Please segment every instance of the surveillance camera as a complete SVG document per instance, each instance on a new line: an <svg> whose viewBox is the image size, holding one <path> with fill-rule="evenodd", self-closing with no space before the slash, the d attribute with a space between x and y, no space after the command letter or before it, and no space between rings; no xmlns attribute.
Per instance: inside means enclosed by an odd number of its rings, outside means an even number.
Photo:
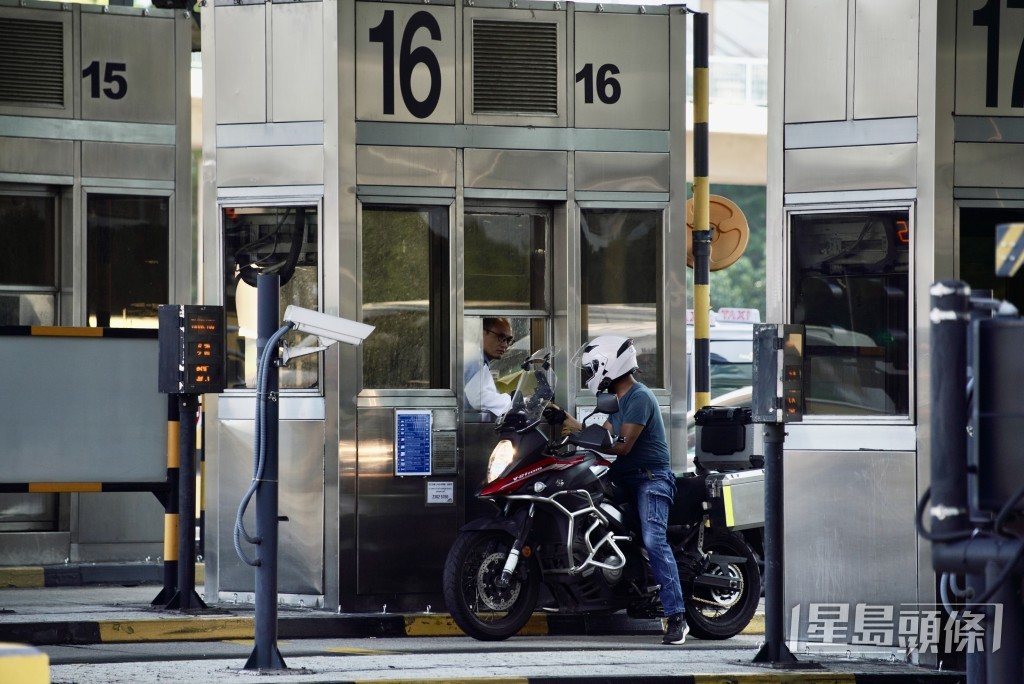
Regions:
<svg viewBox="0 0 1024 684"><path fill-rule="evenodd" d="M283 321L292 323L295 330L310 335L315 335L321 339L321 344L329 344L325 341L340 342L351 345L359 345L374 330L374 326L364 324L293 305L289 305L286 309Z"/></svg>

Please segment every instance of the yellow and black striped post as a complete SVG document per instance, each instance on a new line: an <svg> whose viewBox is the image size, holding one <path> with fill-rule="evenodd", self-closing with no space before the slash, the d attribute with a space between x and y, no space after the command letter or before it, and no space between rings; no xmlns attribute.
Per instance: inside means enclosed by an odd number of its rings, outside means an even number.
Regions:
<svg viewBox="0 0 1024 684"><path fill-rule="evenodd" d="M693 54L694 62L693 85L693 210L694 218L692 238L694 283L694 366L695 410L710 404L710 288L709 281L711 246L709 182L709 155L708 106L709 102L708 35L708 13L694 13Z"/></svg>
<svg viewBox="0 0 1024 684"><path fill-rule="evenodd" d="M180 462L180 418L176 395L168 395L167 436L167 489L164 493L162 500L165 509L164 522L164 542L163 563L164 567L163 588L150 604L154 606L166 607L177 592L178 558L179 496Z"/></svg>

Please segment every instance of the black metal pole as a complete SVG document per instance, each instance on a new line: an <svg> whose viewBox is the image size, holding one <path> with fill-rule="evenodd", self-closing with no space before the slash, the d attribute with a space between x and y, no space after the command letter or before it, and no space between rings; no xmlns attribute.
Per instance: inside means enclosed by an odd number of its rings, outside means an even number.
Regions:
<svg viewBox="0 0 1024 684"><path fill-rule="evenodd" d="M964 532L970 529L967 496L967 395L967 336L969 320L970 289L965 282L949 280L937 282L931 286L931 330L930 369L932 416L930 431L931 444L931 529L933 534L939 536ZM936 545L933 545L933 565L935 560Z"/></svg>
<svg viewBox="0 0 1024 684"><path fill-rule="evenodd" d="M195 455L196 433L196 419L198 411L198 396L193 394L181 394L179 398L180 433L179 504L179 546L178 575L179 609L183 611L207 607L195 592L195 518L196 496L196 466Z"/></svg>
<svg viewBox="0 0 1024 684"><path fill-rule="evenodd" d="M277 645L278 621L277 601L278 513L278 484L279 470L278 447L278 396L279 384L276 348L266 349L269 359L266 374L266 396L257 398L258 402L265 400L263 434L265 442L265 458L262 478L256 491L256 536L259 540L256 550L255 597L255 645L244 669L272 670L287 669ZM269 340L280 327L279 301L280 279L275 275L260 275L257 279L257 354L261 362Z"/></svg>
<svg viewBox="0 0 1024 684"><path fill-rule="evenodd" d="M783 448L785 433L783 423L764 423L765 535L765 642L752 662L770 664L792 664L798 661L785 644L783 599L784 595L784 556L783 533L784 512L783 497Z"/></svg>

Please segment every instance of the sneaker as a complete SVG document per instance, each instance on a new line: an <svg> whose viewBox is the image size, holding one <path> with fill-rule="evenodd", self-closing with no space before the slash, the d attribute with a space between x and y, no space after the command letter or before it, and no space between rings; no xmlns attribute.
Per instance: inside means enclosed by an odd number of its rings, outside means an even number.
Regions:
<svg viewBox="0 0 1024 684"><path fill-rule="evenodd" d="M668 617L668 625L662 643L666 645L676 645L683 644L690 630L682 614L681 613Z"/></svg>

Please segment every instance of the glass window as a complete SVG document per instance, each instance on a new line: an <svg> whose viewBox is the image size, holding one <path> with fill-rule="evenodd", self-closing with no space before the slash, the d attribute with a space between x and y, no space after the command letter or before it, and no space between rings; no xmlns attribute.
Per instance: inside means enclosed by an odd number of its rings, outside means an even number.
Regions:
<svg viewBox="0 0 1024 684"><path fill-rule="evenodd" d="M447 207L364 206L362 213L362 314L364 322L377 327L363 344L363 365L364 387L375 389L446 389L450 387L449 315L451 295L449 275L449 236Z"/></svg>
<svg viewBox="0 0 1024 684"><path fill-rule="evenodd" d="M546 289L548 210L533 210L513 209L504 211L492 210L467 210L464 218L465 292L464 301L466 309L547 310Z"/></svg>
<svg viewBox="0 0 1024 684"><path fill-rule="evenodd" d="M56 267L56 234L57 230L56 199L53 195L20 193L14 194L0 194L0 237L5 247L3 256L0 260L0 325L54 325L56 321L57 272Z"/></svg>
<svg viewBox="0 0 1024 684"><path fill-rule="evenodd" d="M581 213L581 271L582 333L584 341L607 334L620 335L632 338L637 352L642 382L650 387L664 387L663 358L659 343L662 331L662 297L663 269L662 232L663 212L658 210L613 209L583 209Z"/></svg>
<svg viewBox="0 0 1024 684"><path fill-rule="evenodd" d="M257 322L256 281L258 274L278 275L281 279L279 310L282 316L287 306L293 304L312 310L319 310L319 258L318 211L316 205L224 207L222 213L224 236L224 298L227 329L227 388L255 389L257 367ZM282 389L316 389L319 385L319 354L311 354L293 359L279 370L279 384ZM292 331L283 339L288 346L299 346L316 342L314 338Z"/></svg>
<svg viewBox="0 0 1024 684"><path fill-rule="evenodd" d="M169 302L169 198L164 196L90 194L87 199L87 284L86 291L87 325L95 327L158 327L158 307Z"/></svg>
<svg viewBox="0 0 1024 684"><path fill-rule="evenodd" d="M796 215L791 217L791 277L792 321L806 326L805 371L806 415L907 415L909 411L909 279L910 241L909 212L905 210Z"/></svg>

